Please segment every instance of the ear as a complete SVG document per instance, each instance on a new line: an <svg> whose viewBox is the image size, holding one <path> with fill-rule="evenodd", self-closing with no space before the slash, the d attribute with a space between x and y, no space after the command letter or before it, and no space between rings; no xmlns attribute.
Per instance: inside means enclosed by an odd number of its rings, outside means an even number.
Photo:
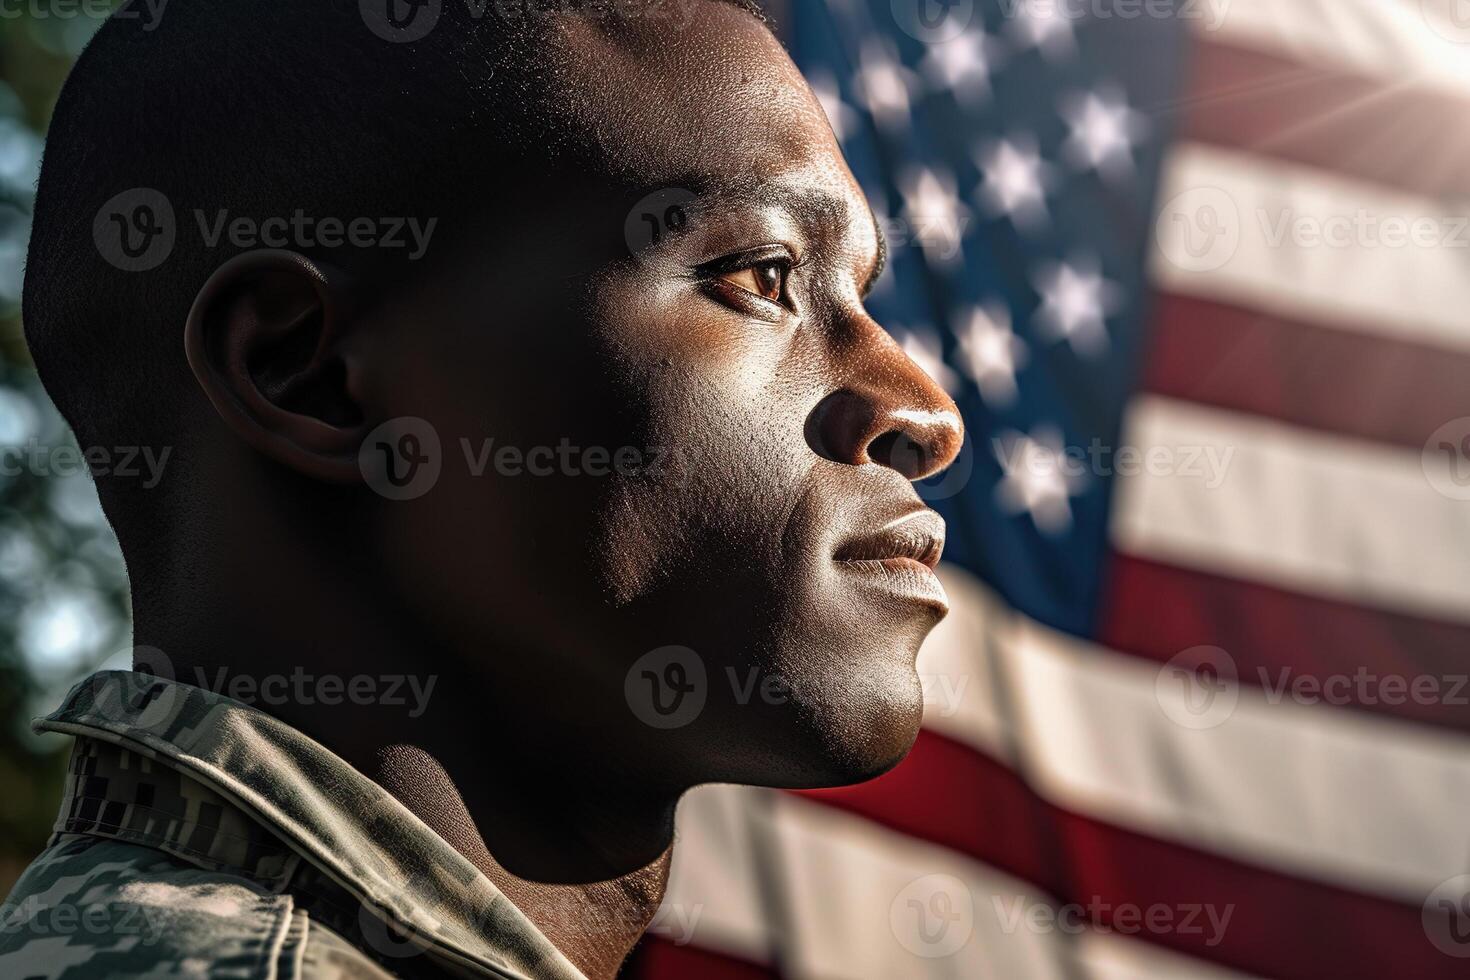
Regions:
<svg viewBox="0 0 1470 980"><path fill-rule="evenodd" d="M193 373L223 421L256 450L297 471L320 480L345 483L362 480L356 454L366 434L364 414L354 395L357 370L343 349L343 335L350 320L346 287L340 273L287 250L256 250L232 258L210 276L192 306L185 328L185 351Z"/></svg>

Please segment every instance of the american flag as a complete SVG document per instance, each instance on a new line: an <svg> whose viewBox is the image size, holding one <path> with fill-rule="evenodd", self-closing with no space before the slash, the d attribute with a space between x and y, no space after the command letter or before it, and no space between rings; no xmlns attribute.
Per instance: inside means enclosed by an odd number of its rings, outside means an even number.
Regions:
<svg viewBox="0 0 1470 980"><path fill-rule="evenodd" d="M684 801L668 901L628 971L633 977L1004 978L1460 977L1470 975L1470 295L1470 3L1445 0L798 0L785 10L789 49L818 92L851 165L888 231L894 258L869 307L958 401L970 434L960 462L923 491L951 524L945 576L955 610L922 651L927 720L914 752L890 775L854 788L806 793L706 787Z"/></svg>

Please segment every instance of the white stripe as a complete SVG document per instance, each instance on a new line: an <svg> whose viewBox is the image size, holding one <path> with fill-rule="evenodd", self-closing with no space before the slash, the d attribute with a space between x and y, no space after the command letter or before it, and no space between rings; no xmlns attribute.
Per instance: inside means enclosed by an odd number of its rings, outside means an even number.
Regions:
<svg viewBox="0 0 1470 980"><path fill-rule="evenodd" d="M1079 926L1084 908L1074 908L1058 919L1055 901L1029 884L939 846L885 830L863 818L782 793L714 785L693 791L679 811L679 834L666 904L700 912L691 941L701 947L729 950L728 934L710 923L753 922L785 912L779 927L782 974L797 978L878 977L964 978L982 976L1103 980L1190 978L1241 980L1240 976L1155 947L1149 942ZM948 927L937 919L920 923L927 884L940 886L950 915ZM768 864L754 863L744 848L732 855L715 839L756 841ZM779 909L763 904L760 897L774 887ZM774 961L746 954L747 959L769 965ZM742 826L729 838L733 818ZM706 833L705 822L716 825L713 834Z"/></svg>
<svg viewBox="0 0 1470 980"><path fill-rule="evenodd" d="M1163 171L1150 271L1159 288L1184 295L1220 301L1320 324L1470 350L1470 225L1461 220L1467 209L1311 168L1205 145L1182 143L1173 149ZM1206 254L1203 264L1187 253L1189 246ZM1417 221L1424 238L1416 245L1411 234ZM1334 245L1320 241L1331 234Z"/></svg>
<svg viewBox="0 0 1470 980"><path fill-rule="evenodd" d="M1470 94L1470 61L1458 30L1442 35L1433 26L1450 27L1454 24L1442 15L1452 12L1452 0L1279 0L1200 0L1192 24L1201 36L1273 52L1307 64L1350 71L1399 83L1411 83L1435 87L1453 93Z"/></svg>
<svg viewBox="0 0 1470 980"><path fill-rule="evenodd" d="M760 895L759 858L752 848L751 812L759 797L754 791L734 792L735 787L710 786L686 794L680 802L676 818L677 832L669 886L649 933L681 945L693 940L697 945L756 963L770 963L772 958L770 932Z"/></svg>
<svg viewBox="0 0 1470 980"><path fill-rule="evenodd" d="M1051 903L1025 884L942 847L890 832L859 817L787 796L779 799L768 824L776 839L775 853L789 890L792 928L785 965L794 976L815 978L852 977L1024 977L1030 980L1065 979L1070 944L1065 933L1007 927L998 910L1050 909ZM951 916L948 923L921 920L929 895L907 891L916 880L941 881ZM940 933L941 942L963 943L956 949L926 945L921 930L927 927ZM921 956L921 951L945 955Z"/></svg>
<svg viewBox="0 0 1470 980"><path fill-rule="evenodd" d="M966 705L956 717L989 719L983 724L949 725L944 734L987 733L971 744L1017 770L1039 794L1058 806L1158 838L1255 864L1417 904L1448 875L1470 864L1470 841L1462 816L1470 810L1470 740L1417 725L1346 709L1274 700L1253 685L1233 684L1234 708L1218 727L1196 730L1170 720L1188 716L1183 691L1160 681L1161 666L1062 635L1017 614L963 572L949 568L944 579L953 606L972 604L971 619L986 622L990 641L973 645L969 675L995 679L968 687L966 695L989 703ZM1003 745L993 739L998 730L1008 732ZM939 728L931 711L925 725Z"/></svg>
<svg viewBox="0 0 1470 980"><path fill-rule="evenodd" d="M1179 467L1118 477L1112 525L1115 546L1128 553L1237 577L1254 579L1298 591L1460 621L1470 620L1470 505L1441 495L1426 479L1421 452L1319 433L1158 396L1135 398L1125 419L1124 442L1146 452L1162 446ZM1183 470L1187 459L1208 452L1227 462L1221 484Z"/></svg>
<svg viewBox="0 0 1470 980"><path fill-rule="evenodd" d="M924 727L1000 759L1013 759L1002 698L992 666L1000 661L988 648L994 641L994 625L990 610L990 594L972 577L951 564L941 562L938 572L950 599L950 614L933 630L921 648L917 664L925 695Z"/></svg>

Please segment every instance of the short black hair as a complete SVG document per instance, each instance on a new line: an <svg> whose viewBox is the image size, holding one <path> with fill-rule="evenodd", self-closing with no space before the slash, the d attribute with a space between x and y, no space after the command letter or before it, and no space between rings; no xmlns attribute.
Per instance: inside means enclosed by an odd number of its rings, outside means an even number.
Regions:
<svg viewBox="0 0 1470 980"><path fill-rule="evenodd" d="M557 16L685 16L703 0L484 0L173 0L153 23L132 3L104 23L82 54L55 104L39 179L23 294L25 334L41 380L83 445L173 445L183 436L179 392L189 385L181 331L196 292L212 271L241 249L222 239L205 248L195 216L317 216L456 216L471 198L521 196L542 161L560 150L554 101L542 47ZM160 265L121 252L120 231L156 229L158 194L172 209L177 241ZM438 19L426 35L408 39L378 13L430 6ZM349 261L396 263L403 255L379 248ZM741 8L765 20L755 0L718 0ZM104 506L123 537L107 486L100 486Z"/></svg>

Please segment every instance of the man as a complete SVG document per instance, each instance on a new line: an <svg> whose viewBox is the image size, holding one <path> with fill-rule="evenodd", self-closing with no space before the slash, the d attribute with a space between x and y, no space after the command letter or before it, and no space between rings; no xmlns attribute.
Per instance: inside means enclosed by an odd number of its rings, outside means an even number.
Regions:
<svg viewBox="0 0 1470 980"><path fill-rule="evenodd" d="M862 297L883 266L882 240L812 94L755 11L721 0L552 9L448 3L401 8L320 0L176 3L150 30L111 20L83 55L57 106L40 181L25 296L26 330L41 377L84 445L172 447L164 477L149 489L114 473L97 481L132 574L137 672L103 673L81 684L39 728L78 736L55 838L10 896L0 959L4 977L613 976L657 908L669 865L676 803L687 789L709 781L810 788L863 781L895 765L916 736L922 705L914 655L946 605L934 575L944 529L910 484L949 465L962 439L956 408L863 311Z"/></svg>

